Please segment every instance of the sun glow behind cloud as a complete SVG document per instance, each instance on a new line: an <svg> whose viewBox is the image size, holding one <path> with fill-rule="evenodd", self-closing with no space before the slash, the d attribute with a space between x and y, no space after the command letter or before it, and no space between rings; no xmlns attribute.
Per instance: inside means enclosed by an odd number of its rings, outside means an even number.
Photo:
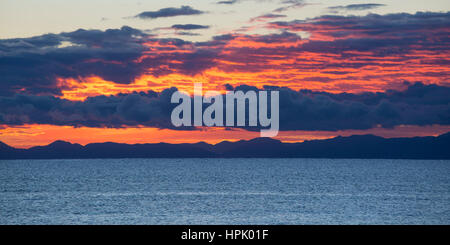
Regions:
<svg viewBox="0 0 450 245"><path fill-rule="evenodd" d="M445 85L449 84L450 69L445 62L450 54L448 50L427 50L419 45L410 45L407 52L386 54L380 55L377 51L343 50L337 53L325 50L321 51L306 45L314 45L314 39L309 40L291 39L295 34L285 34L290 37L284 37L282 33L280 36L236 35L229 41L205 48L194 44L178 45L168 42L162 43L155 41L143 43L147 50L138 58L131 62L144 66L149 62L153 64L153 60L163 60L157 65L152 65L144 70L130 83L119 83L105 79L99 76L57 78L57 87L61 90L62 98L73 100L82 100L89 96L104 95L111 95L136 91L161 91L167 88L176 87L182 90L192 92L192 86L194 82L203 82L205 89L223 90L224 83L235 86L244 84L261 88L265 85L273 86L288 87L296 90L305 89L335 93L381 92L390 89L401 89L403 81ZM203 49L217 52L214 57L199 58L201 62L207 62L207 67L191 74L182 68L189 62L194 62L188 66L196 67L195 60L186 60L188 56L198 57L202 55L197 53ZM97 60L90 60L86 62L104 62ZM276 42L272 42L269 38L274 38ZM320 39L319 44L326 40Z"/></svg>
<svg viewBox="0 0 450 245"><path fill-rule="evenodd" d="M203 82L203 90L218 90L224 94L226 87L244 85L258 87L273 86L335 94L345 93L384 92L390 90L405 90L413 82L450 86L449 13L441 12L431 12L391 14L400 11L390 11L397 3L387 1L381 5L370 5L369 9L379 14L370 14L362 5L354 6L349 2L342 2L337 9L328 3L321 6L313 1L293 7L274 1L263 4L256 4L254 16L241 14L247 10L253 10L254 1L240 1L232 6L219 6L230 10L217 9L219 4L196 3L191 9L200 11L184 19L158 18L151 21L134 18L123 19L135 23L146 23L149 27L137 29L126 26L119 29L97 30L82 30L18 39L0 40L1 61L4 66L0 72L3 80L0 89L1 96L22 95L33 102L47 95L69 100L81 102L96 96L112 96L152 91L159 92L172 87L192 93L194 83ZM214 143L225 139L236 140L257 137L255 132L241 130L209 129L182 131L129 125L119 129L86 127L57 126L31 123L23 126L1 125L1 140L17 146L28 146L47 143L51 140L62 139L82 143L124 140L128 143L161 142L195 142L202 139ZM444 130L446 126L399 126L394 130L376 128L360 131L381 133L385 136L433 135ZM287 141L298 141L340 135L339 131L283 131L278 138ZM198 28L198 23L208 27L201 28L201 36L179 36L171 27ZM291 19L306 8L319 10L313 15L301 15L302 19ZM222 24L198 21L215 13ZM154 3L151 15L167 7L162 3ZM229 21L222 16L240 16L238 21ZM129 17L145 11L137 7ZM4 121L13 122L12 115L6 115ZM337 10L342 15L334 15L329 10ZM413 0L408 8L419 5ZM342 134L361 132L347 130ZM64 115L71 119L80 115ZM446 122L441 116L439 123ZM233 6L239 9L232 13Z"/></svg>

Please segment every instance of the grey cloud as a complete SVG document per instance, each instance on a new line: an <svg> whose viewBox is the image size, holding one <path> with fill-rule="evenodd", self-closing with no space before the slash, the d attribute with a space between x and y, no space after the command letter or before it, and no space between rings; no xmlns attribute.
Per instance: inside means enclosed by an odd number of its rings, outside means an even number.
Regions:
<svg viewBox="0 0 450 245"><path fill-rule="evenodd" d="M229 0L227 1L219 1L215 3L217 4L221 4L230 5L234 4L238 2L238 0Z"/></svg>
<svg viewBox="0 0 450 245"><path fill-rule="evenodd" d="M366 4L353 4L342 6L333 6L328 8L331 10L347 10L352 11L365 10L372 9L384 6L387 6L384 4L379 4L370 3Z"/></svg>
<svg viewBox="0 0 450 245"><path fill-rule="evenodd" d="M169 8L165 8L155 11L146 11L139 14L135 16L136 18L147 19L153 19L165 17L185 16L188 15L199 15L205 13L204 11L197 10L189 6L182 6L179 8L173 7Z"/></svg>
<svg viewBox="0 0 450 245"><path fill-rule="evenodd" d="M372 93L352 94L346 93L336 94L304 90L296 91L283 87L264 86L265 91L276 90L280 92L280 130L324 130L367 129L379 126L389 128L400 125L431 125L435 124L450 125L450 87L435 85L425 85L421 83L409 84L406 90L402 91L391 90L381 93ZM13 125L19 125L32 123L62 125L97 127L117 127L142 125L160 128L173 128L170 119L171 110L177 105L170 103L170 96L178 89L172 88L158 93L153 91L109 96L102 96L90 97L83 102L71 101L50 96L17 95L10 97L0 97L0 124ZM233 87L226 85L226 89L247 91L259 89L252 86L244 85ZM246 128L251 130L255 128Z"/></svg>
<svg viewBox="0 0 450 245"><path fill-rule="evenodd" d="M288 17L285 15L280 14L276 14L268 13L270 14L266 14L255 17L250 20L251 21L258 21L269 20L277 18Z"/></svg>
<svg viewBox="0 0 450 245"><path fill-rule="evenodd" d="M183 30L192 30L203 29L207 29L211 26L206 25L190 24L176 24L171 26L172 29Z"/></svg>
<svg viewBox="0 0 450 245"><path fill-rule="evenodd" d="M283 4L288 4L287 6L281 7L274 10L272 11L278 13L286 11L292 9L299 8L303 7L307 5L304 0L285 0L280 2Z"/></svg>

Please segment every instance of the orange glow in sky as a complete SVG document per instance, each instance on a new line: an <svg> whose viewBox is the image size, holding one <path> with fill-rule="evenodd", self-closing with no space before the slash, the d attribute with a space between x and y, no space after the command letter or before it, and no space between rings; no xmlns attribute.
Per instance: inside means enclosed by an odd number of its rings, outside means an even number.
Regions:
<svg viewBox="0 0 450 245"><path fill-rule="evenodd" d="M262 88L267 85L333 93L383 92L387 90L404 90L407 86L405 82L450 86L449 50L438 46L446 45L446 39L434 34L450 32L448 27L414 30L406 29L405 33L427 31L423 37L431 40L411 43L403 42L397 46L378 46L370 42L363 47L358 46L353 40L371 38L376 41L385 38L397 38L397 33L388 32L377 34L356 24L352 30L350 24L336 25L306 20L294 22L287 26L274 22L257 25L267 31L277 30L276 34L249 34L227 32L225 37L217 36L205 42L186 42L178 38L161 38L157 35L144 35L130 41L141 48L127 58L110 58L106 55L80 57L78 62L69 63L67 72L51 73L42 86L50 91L16 86L11 86L11 91L26 94L31 91L35 96L50 95L73 101L82 101L94 96L153 91L160 92L173 86L192 95L195 83L202 83L203 92L213 90L224 93L226 83L232 86L247 85ZM44 145L56 140L63 140L75 143L86 144L96 142L149 143L165 142L172 143L191 143L201 141L215 143L225 140L251 139L259 136L259 131L252 132L240 129L205 128L189 131L161 129L147 127L99 128L29 124L21 126L0 126L0 141L18 147ZM282 131L276 138L286 142L297 142L306 140L330 138L339 135L364 134L370 133L386 137L437 135L450 131L450 126L399 126L393 129L374 128L369 130L319 131ZM114 64L103 72L96 66L83 72L77 72L85 66L90 67L95 64L100 66ZM109 75L110 70L116 70L124 76ZM102 44L96 44L95 48L102 49ZM347 39L349 43L338 42Z"/></svg>
<svg viewBox="0 0 450 245"><path fill-rule="evenodd" d="M143 127L111 128L101 128L79 127L47 125L23 125L25 126L5 127L0 130L0 141L14 147L23 148L40 145L46 145L57 140L62 140L83 145L91 143L106 142L112 142L133 144L142 143L157 143L161 142L172 143L194 143L202 141L207 143L214 144L227 140L229 141L248 140L259 137L259 131L248 131L240 129L229 129L213 127L204 127L200 130L184 131ZM330 138L340 135L347 136L358 134L372 134L388 138L397 137L430 136L436 136L450 131L450 126L433 125L424 127L414 126L401 126L391 129L377 128L366 130L320 131L280 131L276 139L286 142L301 142L305 140L323 139Z"/></svg>

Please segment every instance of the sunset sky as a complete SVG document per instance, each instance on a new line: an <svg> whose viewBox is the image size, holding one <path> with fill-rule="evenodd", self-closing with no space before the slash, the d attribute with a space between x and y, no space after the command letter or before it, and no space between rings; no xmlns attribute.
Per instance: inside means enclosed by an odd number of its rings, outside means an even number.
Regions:
<svg viewBox="0 0 450 245"><path fill-rule="evenodd" d="M373 134L385 137L405 137L437 135L450 131L450 4L448 0L373 1L253 0L139 1L117 0L0 0L0 141L15 147L26 147L48 144L56 140L85 144L96 142L150 143L161 142L177 143L202 141L216 143L225 140L251 139L259 136L259 132L235 128L205 127L177 130L170 122L170 94L175 90L192 91L194 82L202 82L204 90L257 89L261 90L276 89L280 91L280 133L276 138L286 142L293 142L358 134Z"/></svg>

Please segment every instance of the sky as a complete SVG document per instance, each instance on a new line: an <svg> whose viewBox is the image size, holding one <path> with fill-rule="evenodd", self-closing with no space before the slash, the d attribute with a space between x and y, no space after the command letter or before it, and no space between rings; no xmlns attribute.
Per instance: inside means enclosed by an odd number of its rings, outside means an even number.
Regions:
<svg viewBox="0 0 450 245"><path fill-rule="evenodd" d="M192 91L194 82L202 82L204 90L211 89L222 91L244 89L263 90L280 89L280 133L276 138L288 143L356 134L373 134L385 137L405 137L437 135L450 131L450 1L423 1L245 0L216 1L210 0L183 1L67 0L0 0L0 141L16 147L26 147L48 144L58 139L83 144L98 142L148 143L163 142L176 143L205 141L212 144L225 140L233 141L258 137L260 132L243 128L174 128L170 121L170 94L177 90Z"/></svg>

